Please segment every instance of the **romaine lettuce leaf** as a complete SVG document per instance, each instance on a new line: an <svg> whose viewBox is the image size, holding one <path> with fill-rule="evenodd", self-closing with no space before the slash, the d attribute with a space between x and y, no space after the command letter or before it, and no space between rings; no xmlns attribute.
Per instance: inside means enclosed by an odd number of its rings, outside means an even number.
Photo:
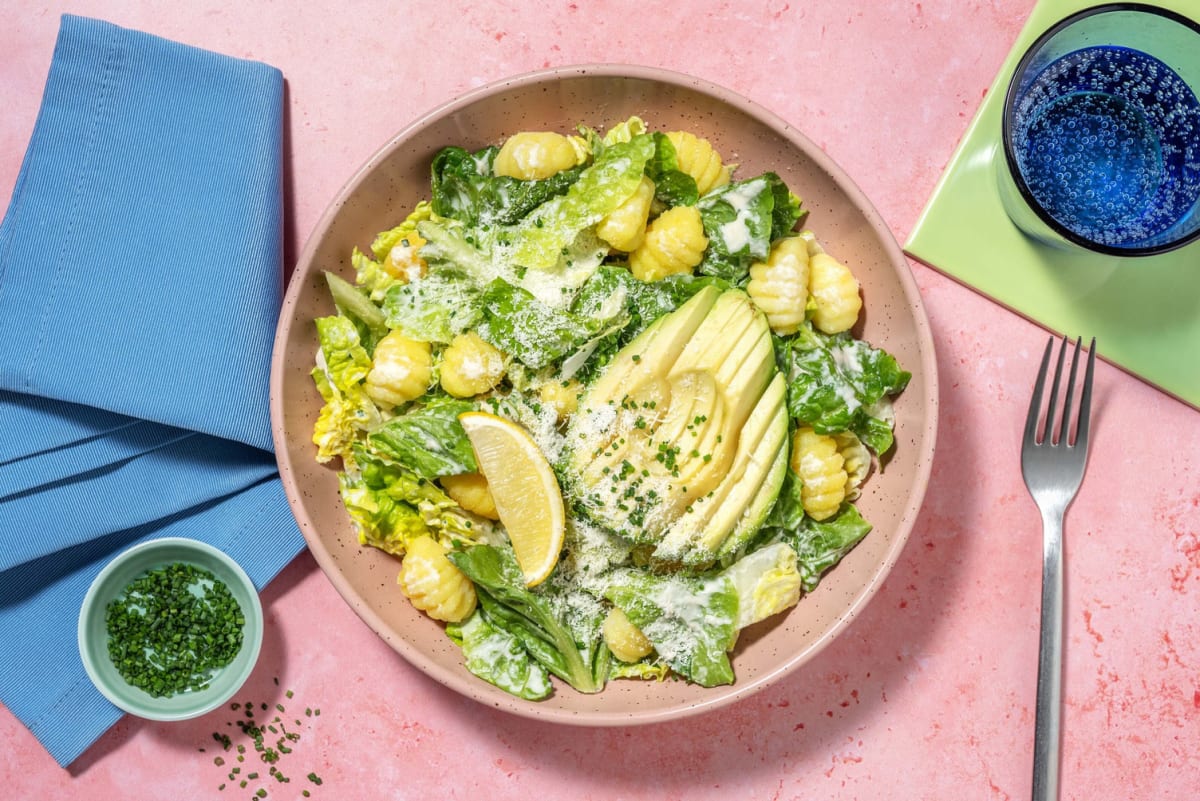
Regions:
<svg viewBox="0 0 1200 801"><path fill-rule="evenodd" d="M528 292L545 305L556 308L566 308L574 302L580 289L599 269L609 252L609 246L595 235L593 228L582 230L568 247L557 265L547 269L529 270L518 268L514 270L502 269L501 276L504 280Z"/></svg>
<svg viewBox="0 0 1200 801"><path fill-rule="evenodd" d="M422 223L420 230L427 240L421 251L431 267L431 276L461 279L469 289L480 290L497 278L524 289L545 305L563 309L573 303L577 290L597 271L608 252L608 246L589 229L582 230L565 249L557 264L543 270L529 270L515 263L509 256L512 246L511 230L499 228L473 231L452 220L433 220ZM469 310L476 311L476 305L470 305Z"/></svg>
<svg viewBox="0 0 1200 801"><path fill-rule="evenodd" d="M380 412L361 385L354 386L343 392L335 387L323 369L319 366L312 370L312 376L319 392L325 402L320 411L314 427L312 441L318 448L316 458L319 463L326 463L339 456L347 467L353 467L352 447L357 440L361 432L369 430L381 421Z"/></svg>
<svg viewBox="0 0 1200 801"><path fill-rule="evenodd" d="M311 373L317 388L325 402L314 425L313 442L318 446L317 461L325 463L339 456L349 465L353 464L352 446L362 432L371 428L381 420L379 410L365 393L363 382L371 367L371 359L360 343L357 329L349 318L338 315L319 318L315 320L320 344L317 365Z"/></svg>
<svg viewBox="0 0 1200 801"><path fill-rule="evenodd" d="M477 328L480 336L494 346L531 368L540 369L570 353L608 329L622 327L627 319L622 306L617 306L618 317L605 320L550 307L540 302L529 292L498 279L488 286L481 298L482 320Z"/></svg>
<svg viewBox="0 0 1200 801"><path fill-rule="evenodd" d="M648 658L634 663L625 663L618 660L613 661L610 671L610 678L615 679L625 678L664 681L671 673L671 667L661 660Z"/></svg>
<svg viewBox="0 0 1200 801"><path fill-rule="evenodd" d="M665 134L656 131L653 135L656 148L654 155L646 165L645 173L655 184L655 198L661 203L669 207L696 204L699 198L699 193L695 178L679 169L674 146Z"/></svg>
<svg viewBox="0 0 1200 801"><path fill-rule="evenodd" d="M763 524L765 528L773 528L793 531L798 528L804 515L801 493L802 481L798 474L789 466L785 473L783 482L776 500Z"/></svg>
<svg viewBox="0 0 1200 801"><path fill-rule="evenodd" d="M643 119L635 115L622 122L613 125L605 134L602 141L605 147L621 143L627 143L635 137L647 133L647 127Z"/></svg>
<svg viewBox="0 0 1200 801"><path fill-rule="evenodd" d="M367 377L372 365L371 358L362 346L357 330L350 319L341 315L315 318L322 359L321 367L332 385L341 392L346 392Z"/></svg>
<svg viewBox="0 0 1200 801"><path fill-rule="evenodd" d="M473 153L459 147L446 147L435 156L432 166L432 209L438 215L455 219L473 226L514 225L535 208L566 191L581 175L586 167L582 165L562 171L546 179L529 181L492 174L492 167L498 147L492 146Z"/></svg>
<svg viewBox="0 0 1200 801"><path fill-rule="evenodd" d="M871 412L885 398L903 390L911 377L890 354L845 333L832 336L825 335L806 325L785 343L785 374L788 381L788 411L793 418L809 425L820 434L852 430L871 448L881 454L891 445L891 427Z"/></svg>
<svg viewBox="0 0 1200 801"><path fill-rule="evenodd" d="M473 449L459 420L458 415L475 409L475 403L442 398L426 404L422 408L388 420L369 434L365 446L375 458L409 468L419 476L430 480L445 476L476 472L478 468Z"/></svg>
<svg viewBox="0 0 1200 801"><path fill-rule="evenodd" d="M866 408L865 413L854 424L851 429L867 447L882 456L888 452L894 441L894 427L895 421L890 398L885 397L873 405Z"/></svg>
<svg viewBox="0 0 1200 801"><path fill-rule="evenodd" d="M776 240L792 233L796 223L806 216L800 197L791 192L784 182L775 173L767 173L766 176L770 184L773 197L771 241Z"/></svg>
<svg viewBox="0 0 1200 801"><path fill-rule="evenodd" d="M844 504L836 516L818 522L806 516L796 530L782 532L782 541L790 545L797 555L797 565L802 581L803 590L808 593L815 589L824 573L835 565L859 542L869 533L872 527L852 504Z"/></svg>
<svg viewBox="0 0 1200 801"><path fill-rule="evenodd" d="M384 315L377 305L359 288L331 272L326 271L325 276L331 296L340 315L350 320L358 333L361 345L369 356L374 353L375 346L389 331Z"/></svg>
<svg viewBox="0 0 1200 801"><path fill-rule="evenodd" d="M523 578L510 546L477 545L465 550L449 553L450 560L475 583L481 604L489 623L515 636L532 657L580 692L593 693L602 689L607 678L608 660L593 648L580 646L568 625L555 614L550 603L537 593L525 587Z"/></svg>
<svg viewBox="0 0 1200 801"><path fill-rule="evenodd" d="M462 624L448 624L446 631L452 640L462 647L467 668L471 673L516 696L529 700L541 700L551 695L553 690L548 673L544 666L532 658L519 639L511 633L488 622L483 612L478 610Z"/></svg>
<svg viewBox="0 0 1200 801"><path fill-rule="evenodd" d="M799 201L776 174L768 172L754 178L728 184L710 192L697 202L709 244L698 270L702 274L720 277L736 284L745 282L752 263L767 259L772 241L788 233L800 215Z"/></svg>
<svg viewBox="0 0 1200 801"><path fill-rule="evenodd" d="M734 676L727 652L734 645L738 615L738 593L731 579L723 574L700 578L681 575L660 575L629 570L616 571L605 592L605 597L622 610L633 624L646 635L661 658L678 674L705 687L733 683Z"/></svg>
<svg viewBox="0 0 1200 801"><path fill-rule="evenodd" d="M419 233L426 241L422 248L422 254L433 274L467 279L479 287L496 276L497 266L492 263L490 236L477 229L473 229L454 219L440 218L422 222L418 227Z"/></svg>
<svg viewBox="0 0 1200 801"><path fill-rule="evenodd" d="M636 191L648 160L654 155L654 138L647 134L641 134L626 142L607 146L580 175L564 194L552 198L529 213L511 231L511 260L526 268L543 270L554 268L581 231L595 224L625 201Z"/></svg>
<svg viewBox="0 0 1200 801"><path fill-rule="evenodd" d="M797 554L790 546L782 542L775 542L744 556L724 571L724 575L729 577L738 594L738 611L736 627L740 629L776 614L796 604L801 596L802 577L798 567Z"/></svg>
<svg viewBox="0 0 1200 801"><path fill-rule="evenodd" d="M489 534L483 523L469 516L435 484L402 467L382 462L360 445L355 445L354 458L360 469L360 474L342 473L339 477L342 500L357 528L360 542L397 555L403 555L412 539L428 533L450 548L462 543L476 543Z"/></svg>
<svg viewBox="0 0 1200 801"><path fill-rule="evenodd" d="M387 324L407 336L417 340L447 344L457 335L475 324L480 316L479 291L471 280L441 273L432 273L423 278L409 283L394 285L384 297L383 308Z"/></svg>

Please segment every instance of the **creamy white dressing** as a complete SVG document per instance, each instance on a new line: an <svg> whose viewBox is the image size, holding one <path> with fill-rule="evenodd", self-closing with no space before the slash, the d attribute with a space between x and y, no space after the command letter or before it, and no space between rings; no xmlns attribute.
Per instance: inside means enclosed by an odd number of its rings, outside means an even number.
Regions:
<svg viewBox="0 0 1200 801"><path fill-rule="evenodd" d="M734 210L736 215L734 219L719 225L719 232L726 245L727 250L731 253L739 252L749 246L751 241L751 234L749 226L750 212L750 202L763 191L763 181L755 180L721 194L721 199L729 204Z"/></svg>
<svg viewBox="0 0 1200 801"><path fill-rule="evenodd" d="M849 346L835 345L830 348L830 352L837 366L843 373L852 374L861 374L862 370L861 364L853 352L856 348Z"/></svg>
<svg viewBox="0 0 1200 801"><path fill-rule="evenodd" d="M847 384L839 382L834 384L834 388L835 392L851 413L859 409L861 404L853 388Z"/></svg>

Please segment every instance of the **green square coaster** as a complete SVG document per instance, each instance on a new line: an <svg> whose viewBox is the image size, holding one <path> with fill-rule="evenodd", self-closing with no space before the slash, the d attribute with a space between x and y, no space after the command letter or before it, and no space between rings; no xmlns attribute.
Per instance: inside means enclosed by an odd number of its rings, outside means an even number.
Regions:
<svg viewBox="0 0 1200 801"><path fill-rule="evenodd" d="M1167 254L1133 260L1074 254L1048 247L1025 236L1006 216L996 187L994 160L997 154L1005 90L1021 54L1043 31L1065 16L1102 3L1081 0L1041 0L1032 12L905 245L906 253L1053 331L1073 337L1096 337L1098 355L1198 409L1200 404L1200 241ZM1194 18L1200 8L1196 0L1159 0L1158 6Z"/></svg>

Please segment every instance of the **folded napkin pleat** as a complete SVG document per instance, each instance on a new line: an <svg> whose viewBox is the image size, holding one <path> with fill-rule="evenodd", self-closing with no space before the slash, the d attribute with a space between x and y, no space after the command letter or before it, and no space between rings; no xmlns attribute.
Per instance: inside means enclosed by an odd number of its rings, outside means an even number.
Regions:
<svg viewBox="0 0 1200 801"><path fill-rule="evenodd" d="M63 482L119 464L196 434L185 430L143 421L135 421L106 433L11 460L0 467L0 503L23 493L52 488Z"/></svg>
<svg viewBox="0 0 1200 801"><path fill-rule="evenodd" d="M117 552L147 539L181 535L210 542L238 560L260 589L304 547L274 463L268 401L270 360L282 289L282 74L267 64L224 56L97 20L63 16L38 116L0 233L0 558L0 698L63 766L75 759L122 714L89 683L74 636L78 611L91 580Z"/></svg>
<svg viewBox="0 0 1200 801"><path fill-rule="evenodd" d="M136 419L84 405L64 403L50 399L0 390L0 418L5 421L6 427L0 439L0 469L12 462L85 442L142 422Z"/></svg>
<svg viewBox="0 0 1200 801"><path fill-rule="evenodd" d="M194 434L141 455L2 499L4 524L14 531L35 532L50 527L44 534L14 538L0 556L0 570L66 548L101 537L110 532L163 519L177 512L227 496L278 474L271 454L237 443Z"/></svg>

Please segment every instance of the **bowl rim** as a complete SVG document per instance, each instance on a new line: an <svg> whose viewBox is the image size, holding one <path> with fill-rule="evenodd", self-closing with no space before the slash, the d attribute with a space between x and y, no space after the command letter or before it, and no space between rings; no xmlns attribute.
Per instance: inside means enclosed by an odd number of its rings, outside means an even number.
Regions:
<svg viewBox="0 0 1200 801"><path fill-rule="evenodd" d="M930 478L937 435L939 391L936 358L930 323L911 267L892 232L872 202L842 168L811 139L775 113L733 90L699 77L664 68L620 63L584 63L533 70L486 83L428 110L401 128L360 165L332 198L311 231L293 267L280 312L274 344L270 380L270 412L276 457L287 499L316 562L340 596L373 631L406 660L434 680L480 703L532 720L590 727L629 726L668 722L722 708L750 696L814 658L854 620L879 589L899 559L918 516ZM883 248L901 286L906 306L912 311L926 397L914 400L924 411L922 444L909 497L897 520L894 540L880 563L824 637L750 680L741 680L697 701L649 710L636 709L617 712L564 710L509 696L478 679L469 678L442 668L389 627L342 577L335 560L321 544L311 526L304 523L302 499L291 490L292 462L285 443L283 399L284 355L295 315L291 314L305 285L299 269L313 261L318 245L353 192L379 163L390 157L411 136L437 120L498 92L578 77L629 79L668 84L710 96L759 122L793 144L836 184L863 216Z"/></svg>
<svg viewBox="0 0 1200 801"><path fill-rule="evenodd" d="M130 546L110 559L91 582L81 604L77 622L77 644L81 661L91 682L103 696L123 711L141 718L158 721L177 721L195 718L214 710L235 695L249 677L257 663L263 640L264 618L258 590L241 565L221 549L204 541L186 537L170 536L151 539ZM243 642L243 653L250 654L242 669L230 679L229 690L209 695L206 691L195 693L195 699L205 699L200 703L170 712L156 711L148 705L137 707L129 704L111 689L88 654L88 622L98 605L99 594L111 575L132 560L151 552L171 547L206 554L225 566L246 591L251 600L251 609L242 609L247 621L246 628L253 630L255 636ZM175 561L188 561L185 556Z"/></svg>

